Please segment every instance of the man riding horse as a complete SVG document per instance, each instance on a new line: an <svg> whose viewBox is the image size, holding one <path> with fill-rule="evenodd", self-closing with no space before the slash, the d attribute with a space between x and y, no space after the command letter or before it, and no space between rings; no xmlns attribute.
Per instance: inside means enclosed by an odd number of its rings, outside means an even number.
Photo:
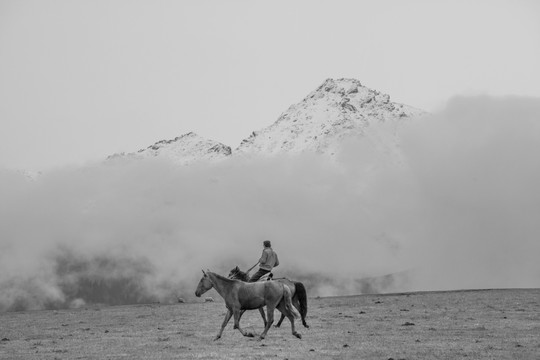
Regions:
<svg viewBox="0 0 540 360"><path fill-rule="evenodd" d="M231 279L237 279L246 282L257 282L262 277L266 275L270 275L269 279L272 279L272 269L280 264L279 262L277 254L271 247L271 243L268 239L263 242L264 247L262 255L257 263L245 273L240 270L238 266L231 270L228 277ZM306 323L307 307L307 292L303 283L285 278L273 279L282 283L290 288L292 296L292 302L295 307L300 313L303 325L307 328L310 326ZM260 265L259 270L250 278L248 274L256 265ZM279 327L286 316L282 314L282 315L276 326ZM261 310L261 315L266 326L266 319L263 311Z"/></svg>
<svg viewBox="0 0 540 360"><path fill-rule="evenodd" d="M249 280L249 282L255 282L259 280L263 276L270 273L275 266L276 268L279 264L279 260L276 252L272 249L270 240L265 240L263 243L264 248L261 257L257 263L252 268L259 264L259 269Z"/></svg>

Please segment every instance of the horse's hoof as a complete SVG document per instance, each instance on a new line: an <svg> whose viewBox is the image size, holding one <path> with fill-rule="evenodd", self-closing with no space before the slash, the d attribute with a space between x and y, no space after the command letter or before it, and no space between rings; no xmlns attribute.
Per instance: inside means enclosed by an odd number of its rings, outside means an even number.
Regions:
<svg viewBox="0 0 540 360"><path fill-rule="evenodd" d="M279 325L274 325L275 328L279 328L281 326Z"/></svg>
<svg viewBox="0 0 540 360"><path fill-rule="evenodd" d="M295 332L295 333L292 334L299 339L303 339L302 338L301 334Z"/></svg>
<svg viewBox="0 0 540 360"><path fill-rule="evenodd" d="M254 337L254 334L250 332L251 333L246 333L245 336L248 337Z"/></svg>
<svg viewBox="0 0 540 360"><path fill-rule="evenodd" d="M220 336L216 336L213 340L214 341L216 341L220 339Z"/></svg>
<svg viewBox="0 0 540 360"><path fill-rule="evenodd" d="M303 323L303 326L306 328L310 328L310 327L307 323Z"/></svg>

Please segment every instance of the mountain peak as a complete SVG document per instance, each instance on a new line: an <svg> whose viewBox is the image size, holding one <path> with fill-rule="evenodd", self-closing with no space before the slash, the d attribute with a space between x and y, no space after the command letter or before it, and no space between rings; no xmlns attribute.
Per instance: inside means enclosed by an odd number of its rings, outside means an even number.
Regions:
<svg viewBox="0 0 540 360"><path fill-rule="evenodd" d="M367 148L386 153L400 154L397 136L398 129L408 118L424 114L422 110L390 101L390 96L362 85L359 80L348 78L333 79L329 78L299 102L290 106L274 123L265 128L253 132L248 138L244 139L235 151L235 154L249 154L266 155L307 152L333 155L340 151L343 143L350 138L371 142ZM230 157L232 152L230 147L221 143L203 138L192 131L170 140L161 140L146 148L134 153L114 155L110 157L127 156L134 158L163 157L171 159L175 163L185 165L201 160L217 160Z"/></svg>
<svg viewBox="0 0 540 360"><path fill-rule="evenodd" d="M107 159L113 159L119 157L126 157L139 159L155 157L167 158L177 164L182 165L188 165L199 160L214 161L222 159L230 156L232 151L230 147L218 142L204 138L193 132L189 132L173 139L159 141L150 146L135 153L121 154L112 155Z"/></svg>
<svg viewBox="0 0 540 360"><path fill-rule="evenodd" d="M193 132L189 132L185 134L169 140L162 140L157 142L145 149L142 149L137 152L142 152L146 151L149 149L154 150L156 151L173 143L178 142L195 142L203 140L200 136Z"/></svg>
<svg viewBox="0 0 540 360"><path fill-rule="evenodd" d="M351 78L343 78L337 79L327 78L325 82L316 89L315 92L323 91L337 93L344 95L358 92L358 88L363 86L359 80Z"/></svg>
<svg viewBox="0 0 540 360"><path fill-rule="evenodd" d="M318 99L322 98L326 95L332 96L334 100L342 99L341 105L352 111L356 110L352 104L347 104L353 99L358 103L362 105L366 105L374 101L380 106L382 106L390 103L390 96L371 89L362 85L360 81L356 79L348 78L333 79L329 78L321 85L304 99L305 102L309 99ZM393 109L391 106L389 110Z"/></svg>
<svg viewBox="0 0 540 360"><path fill-rule="evenodd" d="M387 137L395 136L397 128L406 118L422 114L423 111L401 104L390 102L390 96L363 86L359 80L342 78L340 79L328 79L300 102L289 107L287 111L282 114L275 123L259 131L253 132L250 137L242 141L237 151L243 153L254 153L273 154L285 152L293 153L306 152L326 153L331 155L335 154L340 143L348 137L372 137L385 138L383 142L394 142ZM385 130L380 129L384 124Z"/></svg>

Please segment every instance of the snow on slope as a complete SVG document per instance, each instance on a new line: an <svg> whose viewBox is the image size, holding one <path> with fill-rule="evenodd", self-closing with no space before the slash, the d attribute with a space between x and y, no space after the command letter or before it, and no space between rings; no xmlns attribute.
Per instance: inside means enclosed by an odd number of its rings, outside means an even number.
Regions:
<svg viewBox="0 0 540 360"><path fill-rule="evenodd" d="M140 150L136 153L116 154L107 159L113 159L119 157L141 158L156 157L168 158L177 164L186 165L199 161L211 161L224 159L232 156L270 156L278 154L293 154L305 152L324 154L332 156L338 154L344 143L351 139L361 139L364 143L363 149L389 155L398 162L401 156L397 136L398 129L408 119L426 112L406 105L390 102L390 96L368 88L355 79L327 79L323 84L298 103L291 106L271 125L259 131L254 131L251 136L241 142L237 149L233 152L229 146L201 137L191 132L171 140L162 140L147 148Z"/></svg>
<svg viewBox="0 0 540 360"><path fill-rule="evenodd" d="M396 135L399 127L408 118L423 114L423 111L406 105L391 102L389 96L361 85L360 81L353 79L329 79L300 102L291 106L275 123L259 131L253 132L249 138L244 140L234 152L248 154L266 154L313 152L334 155L339 149L343 142L352 137L361 137L370 141L372 145L385 152L393 152L397 151Z"/></svg>
<svg viewBox="0 0 540 360"><path fill-rule="evenodd" d="M231 148L221 143L212 140L206 139L192 132L191 132L170 140L164 140L157 142L145 149L141 149L136 153L130 153L126 154L122 153L109 156L108 161L120 157L128 157L136 159L141 159L155 157L165 158L171 160L175 163L181 165L187 165L199 161L217 161L231 156Z"/></svg>

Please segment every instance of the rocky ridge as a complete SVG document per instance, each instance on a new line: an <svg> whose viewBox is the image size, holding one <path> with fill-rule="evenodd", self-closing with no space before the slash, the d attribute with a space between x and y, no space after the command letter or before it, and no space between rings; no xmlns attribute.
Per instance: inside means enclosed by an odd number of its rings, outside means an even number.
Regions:
<svg viewBox="0 0 540 360"><path fill-rule="evenodd" d="M109 156L108 160L116 159L126 157L134 159L142 159L156 157L163 157L171 160L178 165L188 165L194 162L201 161L217 161L229 157L232 152L230 147L221 143L212 140L206 139L193 132L190 132L170 140L161 140L146 148L134 153L122 153Z"/></svg>
<svg viewBox="0 0 540 360"><path fill-rule="evenodd" d="M406 119L423 114L423 111L406 105L390 102L390 96L368 88L364 86L356 79L328 79L300 102L289 107L287 111L282 114L275 123L264 129L252 133L250 137L242 141L241 145L234 152L249 153L275 154L284 152L295 153L307 151L332 155L337 152L343 141L352 137L364 137L374 139L374 144L380 147L394 146L395 138L400 126Z"/></svg>
<svg viewBox="0 0 540 360"><path fill-rule="evenodd" d="M360 139L370 143L368 148L399 158L399 147L397 136L400 127L410 118L423 115L424 111L407 105L391 102L390 96L364 86L357 79L328 79L298 103L291 106L270 126L254 132L240 143L234 151L228 146L218 142L204 138L192 132L183 135L171 140L163 140L135 153L112 155L109 159L120 157L140 158L165 157L180 165L186 165L199 161L219 161L236 155L247 156L270 156L280 154L294 154L306 152L323 154L332 156L338 153L344 142L350 139Z"/></svg>

